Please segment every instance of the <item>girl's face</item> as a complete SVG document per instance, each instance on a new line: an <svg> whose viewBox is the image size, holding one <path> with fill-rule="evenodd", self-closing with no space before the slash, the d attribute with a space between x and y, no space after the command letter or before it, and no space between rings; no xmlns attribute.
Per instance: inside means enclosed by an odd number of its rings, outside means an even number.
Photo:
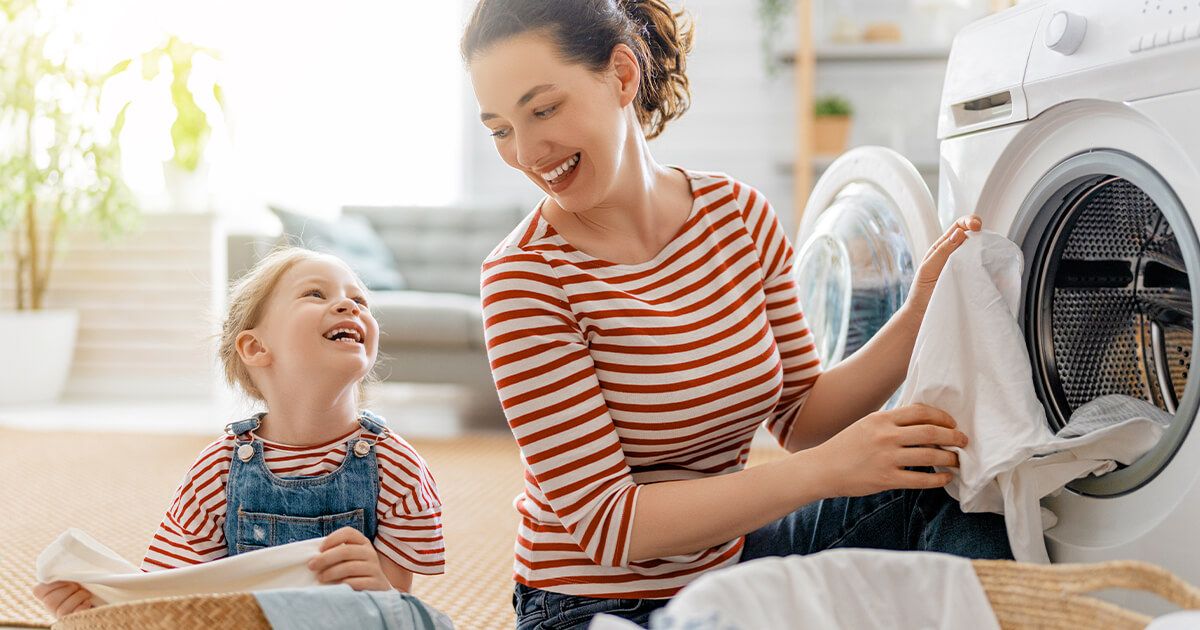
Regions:
<svg viewBox="0 0 1200 630"><path fill-rule="evenodd" d="M298 262L281 276L271 295L262 322L249 332L256 336L269 354L269 363L280 373L292 376L316 373L341 376L349 382L358 382L368 374L376 361L378 342L378 325L368 309L367 293L351 270L335 258Z"/></svg>
<svg viewBox="0 0 1200 630"><path fill-rule="evenodd" d="M510 166L523 173L567 212L584 211L601 204L612 193L622 162L621 148L627 139L635 86L631 91L627 84L631 71L636 77L637 65L627 47L616 47L612 69L598 74L581 65L561 62L554 44L544 34L526 33L499 42L474 56L469 68L474 90L480 106L482 122L490 132L500 156Z"/></svg>

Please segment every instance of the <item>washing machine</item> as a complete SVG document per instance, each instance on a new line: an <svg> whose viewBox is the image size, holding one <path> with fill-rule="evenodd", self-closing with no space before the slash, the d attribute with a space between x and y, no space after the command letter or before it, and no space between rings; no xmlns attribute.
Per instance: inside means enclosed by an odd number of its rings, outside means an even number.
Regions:
<svg viewBox="0 0 1200 630"><path fill-rule="evenodd" d="M958 34L952 46L939 114L940 162L937 204L900 155L875 149L849 153L836 161L816 186L801 221L797 277L806 311L829 365L852 353L876 328L877 309L894 307L899 285L905 287L926 247L957 215L980 214L987 228L1004 233L1023 249L1026 264L1021 317L1038 394L1054 427L1062 426L1079 405L1106 394L1140 397L1173 415L1159 445L1136 462L1105 475L1077 481L1045 504L1059 516L1059 525L1047 531L1047 545L1055 563L1137 558L1161 565L1200 585L1200 429L1192 430L1200 401L1200 377L1191 378L1191 358L1199 349L1193 315L1200 300L1200 249L1196 235L1200 209L1200 2L1193 0L1047 0L1025 3L972 24ZM1152 613L1159 606L1134 596L1123 598Z"/></svg>

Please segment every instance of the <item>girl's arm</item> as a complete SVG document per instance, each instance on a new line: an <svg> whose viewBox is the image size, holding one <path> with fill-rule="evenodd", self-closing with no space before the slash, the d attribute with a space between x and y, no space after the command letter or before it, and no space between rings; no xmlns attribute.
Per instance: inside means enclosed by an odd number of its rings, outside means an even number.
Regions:
<svg viewBox="0 0 1200 630"><path fill-rule="evenodd" d="M387 580L394 588L407 593L411 591L414 574L410 571L401 567L392 561L385 555L377 552L380 560L380 565Z"/></svg>

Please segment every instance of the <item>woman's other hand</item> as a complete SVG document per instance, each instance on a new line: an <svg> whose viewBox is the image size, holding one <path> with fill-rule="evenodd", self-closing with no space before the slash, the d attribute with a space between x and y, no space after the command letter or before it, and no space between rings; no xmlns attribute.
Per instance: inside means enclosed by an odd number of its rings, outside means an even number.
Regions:
<svg viewBox="0 0 1200 630"><path fill-rule="evenodd" d="M47 610L58 619L72 613L93 608L92 593L77 582L65 581L56 581L48 583L40 583L34 586L33 592Z"/></svg>
<svg viewBox="0 0 1200 630"><path fill-rule="evenodd" d="M307 567L317 574L318 580L323 584L347 584L357 591L365 590L385 591L393 588L383 571L378 553L370 541L358 530L348 526L340 529L331 534L323 541L319 555L308 562Z"/></svg>
<svg viewBox="0 0 1200 630"><path fill-rule="evenodd" d="M949 228L927 251L915 277L907 302L917 312L923 316L932 295L933 290L944 268L949 257L967 239L967 232L982 230L982 219L974 214L958 218Z"/></svg>
<svg viewBox="0 0 1200 630"><path fill-rule="evenodd" d="M849 426L813 450L819 456L829 480L831 496L863 496L887 490L907 488L918 489L942 487L950 482L952 475L948 472L925 472L907 469L913 467L958 467L958 454L940 447L964 447L967 443L967 436L956 429L956 423L947 413L932 407L918 404L870 414Z"/></svg>

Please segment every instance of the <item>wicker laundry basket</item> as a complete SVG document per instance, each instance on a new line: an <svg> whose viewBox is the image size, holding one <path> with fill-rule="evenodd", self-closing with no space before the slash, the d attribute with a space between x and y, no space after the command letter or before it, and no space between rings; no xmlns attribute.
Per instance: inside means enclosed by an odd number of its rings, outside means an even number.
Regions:
<svg viewBox="0 0 1200 630"><path fill-rule="evenodd" d="M1185 609L1200 609L1200 590L1160 567L1137 561L1116 561L1093 564L1036 565L1006 561L976 560L973 564L1002 630L1077 630L1088 627L1119 630L1144 628L1151 620L1147 616L1089 596L1090 592L1113 587L1153 593ZM53 626L54 630L87 630L114 628L205 630L213 628L266 629L271 628L252 594L246 593L223 595L205 595L155 599L100 607L64 617Z"/></svg>
<svg viewBox="0 0 1200 630"><path fill-rule="evenodd" d="M1005 630L1030 629L1059 630L1076 630L1082 628L1100 628L1116 630L1143 628L1151 621L1149 617L1091 597L1087 593L1105 589L1118 588L1154 593L1184 609L1200 609L1200 589L1158 566L1136 561L1115 561L1092 564L1037 565L1004 561L976 560L973 565L1001 627Z"/></svg>
<svg viewBox="0 0 1200 630"><path fill-rule="evenodd" d="M218 595L200 595L160 598L103 606L65 616L51 627L56 630L146 629L151 630L207 630L219 628L236 628L240 630L269 630L271 627L253 595L248 592Z"/></svg>

